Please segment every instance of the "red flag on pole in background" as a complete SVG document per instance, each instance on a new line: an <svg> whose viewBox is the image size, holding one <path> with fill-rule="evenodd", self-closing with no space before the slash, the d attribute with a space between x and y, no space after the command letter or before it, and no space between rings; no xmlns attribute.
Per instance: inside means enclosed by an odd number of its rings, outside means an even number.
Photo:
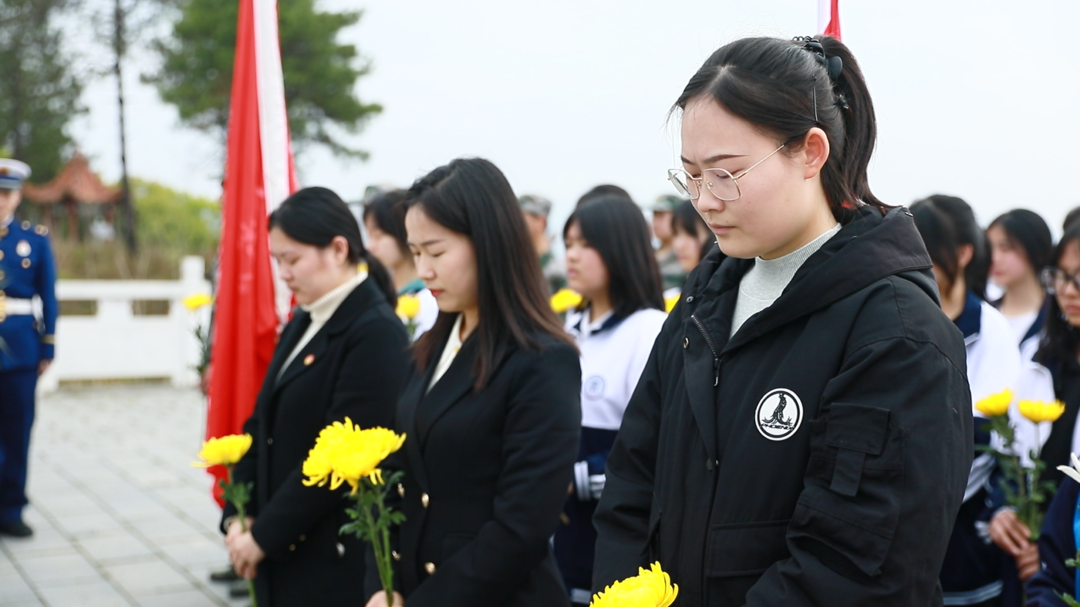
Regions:
<svg viewBox="0 0 1080 607"><path fill-rule="evenodd" d="M227 143L227 152L223 201L223 224L220 247L206 433L207 438L240 433L253 408L276 344L280 324L288 310L290 294L278 283L270 256L267 232L268 214L297 188L289 140L277 24L276 0L240 0ZM218 480L225 476L221 466L209 469ZM220 490L216 482L213 491L220 504Z"/></svg>
<svg viewBox="0 0 1080 607"><path fill-rule="evenodd" d="M838 4L839 0L818 0L818 31L823 35L833 37L840 41L841 37L840 22Z"/></svg>

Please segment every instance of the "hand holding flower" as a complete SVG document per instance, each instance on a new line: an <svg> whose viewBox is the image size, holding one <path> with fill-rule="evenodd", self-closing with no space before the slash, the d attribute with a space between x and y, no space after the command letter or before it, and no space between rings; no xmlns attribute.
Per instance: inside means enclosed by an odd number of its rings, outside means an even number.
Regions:
<svg viewBox="0 0 1080 607"><path fill-rule="evenodd" d="M227 537L226 544L228 548L230 560L239 575L246 580L252 580L256 575L258 565L265 557L265 553L254 539L250 530Z"/></svg>
<svg viewBox="0 0 1080 607"><path fill-rule="evenodd" d="M307 478L301 482L306 486L329 486L330 490L336 490L346 483L351 487L350 498L355 501L355 506L345 511L354 521L341 526L340 533L353 533L360 539L371 542L382 586L382 606L392 600L395 606L399 595L393 592L393 568L390 541L390 526L404 522L404 515L387 507L385 501L389 486L397 484L403 473L399 471L384 479L380 466L384 459L401 448L407 436L379 427L363 430L346 416L344 423L336 421L322 430L302 467L302 472Z"/></svg>
<svg viewBox="0 0 1080 607"><path fill-rule="evenodd" d="M239 519L230 523L226 543L230 550L230 557L238 573L247 580L253 607L257 607L252 579L254 578L257 563L265 556L252 538L250 542L255 548L245 545L243 551L237 551L235 559L233 544L240 545L241 539L245 534L250 538L250 527L252 519L246 515L245 506L251 499L252 483L235 483L233 477L234 466L240 461L250 448L253 440L250 434L210 438L203 445L198 455L201 461L193 463L192 466L207 468L219 465L226 467L226 479L222 480L223 498L237 509ZM239 528L240 536L236 533L235 528Z"/></svg>
<svg viewBox="0 0 1080 607"><path fill-rule="evenodd" d="M990 536L994 543L1014 557L1018 557L1033 544L1028 540L1031 536L1030 529L1020 520L1015 511L1009 508L1004 508L992 517L988 531Z"/></svg>

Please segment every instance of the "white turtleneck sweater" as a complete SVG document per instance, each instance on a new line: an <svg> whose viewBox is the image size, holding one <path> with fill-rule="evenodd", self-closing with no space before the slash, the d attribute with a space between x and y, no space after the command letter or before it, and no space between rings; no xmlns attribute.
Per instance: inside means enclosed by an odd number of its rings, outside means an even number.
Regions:
<svg viewBox="0 0 1080 607"><path fill-rule="evenodd" d="M778 299L801 266L830 239L841 230L840 223L836 225L802 247L788 254L772 260L756 258L755 264L746 274L741 281L732 321L731 335L735 334L748 318L770 306Z"/></svg>
<svg viewBox="0 0 1080 607"><path fill-rule="evenodd" d="M367 271L360 271L356 275L327 293L311 304L301 305L301 309L309 313L311 317L311 323L280 369L278 375L278 380L294 359L334 314L340 305L356 287L369 277Z"/></svg>

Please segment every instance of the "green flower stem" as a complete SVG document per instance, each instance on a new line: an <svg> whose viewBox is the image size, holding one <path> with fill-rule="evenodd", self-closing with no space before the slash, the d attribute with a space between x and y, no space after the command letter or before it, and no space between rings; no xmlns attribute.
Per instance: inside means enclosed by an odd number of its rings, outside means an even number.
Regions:
<svg viewBox="0 0 1080 607"><path fill-rule="evenodd" d="M246 515L245 505L247 500L239 496L232 495L232 491L225 491L229 494L227 497L237 510L242 532L247 532ZM227 477L226 482L224 487L226 490L234 487L233 478L233 473L234 465L226 465ZM249 579L247 582L252 607L257 607L257 603L253 581Z"/></svg>
<svg viewBox="0 0 1080 607"><path fill-rule="evenodd" d="M388 525L377 525L375 516L370 508L361 507L369 530L372 536L372 544L378 568L380 580L386 595L387 605L393 605L393 569L390 542L390 531ZM372 487L375 503L378 509L378 521L384 520L385 506L384 502L385 494L385 489L381 490L377 487ZM363 492L368 491L367 486L363 484L358 491ZM362 496L357 498L359 504L362 500Z"/></svg>

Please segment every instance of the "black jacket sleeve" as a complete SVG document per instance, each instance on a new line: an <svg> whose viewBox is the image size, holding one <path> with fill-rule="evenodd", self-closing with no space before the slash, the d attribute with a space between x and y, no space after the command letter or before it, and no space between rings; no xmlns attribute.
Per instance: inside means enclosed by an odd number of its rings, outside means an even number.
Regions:
<svg viewBox="0 0 1080 607"><path fill-rule="evenodd" d="M344 350L345 355L336 382L332 400L326 407L325 424L343 420L347 416L362 427L389 426L393 419L393 412L409 368L405 353L408 347L407 338L401 326L379 316L347 334L349 341ZM252 528L252 536L270 558L285 558L289 553L288 546L309 530L330 510L343 507L342 497L345 493L345 486L333 492L326 487L307 487L303 485L302 462L298 462L295 468L259 514Z"/></svg>
<svg viewBox="0 0 1080 607"><path fill-rule="evenodd" d="M823 394L823 419L815 420L811 437L811 452L802 490L787 535L791 556L770 566L746 596L746 607L845 605L931 605L939 591L940 559L927 558L927 554L943 554L963 495L973 452L971 401L965 373L933 344L894 336L865 345L850 354Z"/></svg>
<svg viewBox="0 0 1080 607"><path fill-rule="evenodd" d="M1026 586L1027 600L1026 607L1066 607L1065 603L1058 594L1076 595L1076 570L1067 566L1065 560L1077 558L1077 546L1075 538L1074 525L1080 484L1066 477L1062 482L1048 510L1038 543L1040 559L1042 563L1042 569L1031 578Z"/></svg>
<svg viewBox="0 0 1080 607"><path fill-rule="evenodd" d="M614 580L619 580L638 574L638 568L646 566L650 518L661 415L661 385L660 350L675 337L678 315L673 311L656 341L637 386L629 402L615 443L607 459L605 487L593 519L598 535L595 551L593 585L595 590Z"/></svg>
<svg viewBox="0 0 1080 607"><path fill-rule="evenodd" d="M548 348L517 369L510 391L502 440L502 461L493 504L493 518L482 526L476 538L441 564L436 572L406 598L409 607L457 605L498 605L510 600L550 551L549 541L557 526L572 478L572 471L578 450L580 430L580 365L578 352L567 344Z"/></svg>

